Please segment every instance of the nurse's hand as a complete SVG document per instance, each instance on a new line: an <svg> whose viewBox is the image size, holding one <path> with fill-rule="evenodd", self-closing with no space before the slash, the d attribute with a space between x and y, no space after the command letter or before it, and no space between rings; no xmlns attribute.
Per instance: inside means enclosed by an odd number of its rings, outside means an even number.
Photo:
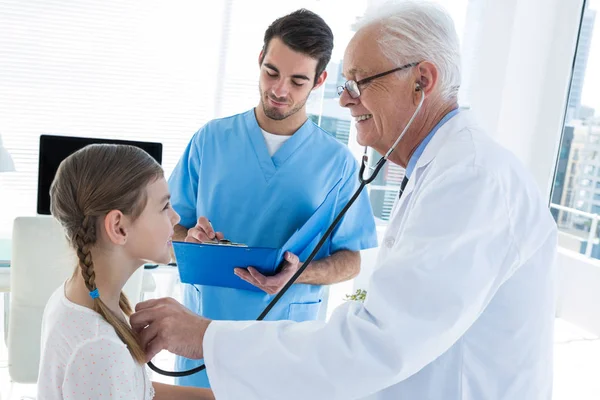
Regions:
<svg viewBox="0 0 600 400"><path fill-rule="evenodd" d="M163 349L175 354L192 359L203 359L203 350L202 345L205 333L211 321L195 314L172 298L163 298L141 302L136 305L136 312L130 316L130 322L133 329L138 335L140 343L146 354L148 362Z"/></svg>
<svg viewBox="0 0 600 400"><path fill-rule="evenodd" d="M286 262L278 274L271 276L265 276L253 267L243 268L234 268L234 274L269 294L273 295L280 292L293 275L297 272L301 265L299 258L290 252L286 252L284 257Z"/></svg>
<svg viewBox="0 0 600 400"><path fill-rule="evenodd" d="M185 242L199 243L202 242L210 242L216 238L220 240L224 239L224 236L222 232L215 232L209 220L205 217L200 217L197 222L197 223L193 228L189 229L186 237Z"/></svg>

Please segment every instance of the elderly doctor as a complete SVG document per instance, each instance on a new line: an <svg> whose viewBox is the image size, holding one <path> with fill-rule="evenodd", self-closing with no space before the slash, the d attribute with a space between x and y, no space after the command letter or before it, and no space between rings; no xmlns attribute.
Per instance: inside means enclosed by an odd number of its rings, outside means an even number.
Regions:
<svg viewBox="0 0 600 400"><path fill-rule="evenodd" d="M217 399L323 399L492 400L496 399L531 400L551 399L556 239L556 225L531 176L513 155L490 139L474 122L468 111L457 111L457 91L460 81L459 43L450 17L435 5L423 2L404 2L378 10L365 18L346 50L343 72L348 80L339 101L357 117L358 142L385 154L404 128L424 95L423 106L396 150L390 155L390 161L406 168L408 181L395 207L369 286L366 303L349 302L336 309L328 322L251 322L209 321L187 311L174 300L154 300L139 304L131 321L151 357L162 349L193 358L204 357L211 386Z"/></svg>

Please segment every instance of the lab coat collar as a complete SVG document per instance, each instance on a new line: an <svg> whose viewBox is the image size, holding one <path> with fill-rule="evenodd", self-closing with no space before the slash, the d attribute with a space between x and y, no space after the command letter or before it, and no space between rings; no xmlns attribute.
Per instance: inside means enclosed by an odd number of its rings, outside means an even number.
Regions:
<svg viewBox="0 0 600 400"><path fill-rule="evenodd" d="M438 122L427 136L423 139L414 152L410 158L408 164L406 168L406 175L409 179L415 167L425 148L428 144L431 139L439 129L441 127L458 113L460 109L456 108L449 112Z"/></svg>
<svg viewBox="0 0 600 400"><path fill-rule="evenodd" d="M440 127L438 131L433 136L425 148L420 156L405 189L402 197L406 198L408 194L412 191L415 185L415 182L421 171L433 161L451 134L470 124L473 120L471 113L467 110L460 110L460 112L455 115Z"/></svg>

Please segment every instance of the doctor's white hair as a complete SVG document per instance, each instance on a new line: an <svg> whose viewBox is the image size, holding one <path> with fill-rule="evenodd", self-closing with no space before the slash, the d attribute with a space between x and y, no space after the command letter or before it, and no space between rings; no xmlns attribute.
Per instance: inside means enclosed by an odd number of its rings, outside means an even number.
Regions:
<svg viewBox="0 0 600 400"><path fill-rule="evenodd" d="M380 26L378 43L383 54L398 67L413 62L429 61L437 67L439 74L438 83L441 96L445 101L457 97L461 81L461 70L460 47L453 20L445 9L439 5L428 1L390 1L381 6L370 9L357 25L358 30L376 24Z"/></svg>

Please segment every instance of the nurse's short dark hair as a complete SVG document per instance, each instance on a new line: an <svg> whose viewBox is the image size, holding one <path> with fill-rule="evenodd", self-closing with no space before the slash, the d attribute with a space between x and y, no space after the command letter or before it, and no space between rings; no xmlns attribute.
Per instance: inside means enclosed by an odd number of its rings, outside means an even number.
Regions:
<svg viewBox="0 0 600 400"><path fill-rule="evenodd" d="M274 21L267 29L264 36L263 57L267 54L268 46L271 40L276 37L282 40L285 45L295 51L305 54L314 59L319 60L316 69L315 84L321 74L326 68L331 58L333 47L333 35L332 31L325 21L317 14L305 9L300 9Z"/></svg>

